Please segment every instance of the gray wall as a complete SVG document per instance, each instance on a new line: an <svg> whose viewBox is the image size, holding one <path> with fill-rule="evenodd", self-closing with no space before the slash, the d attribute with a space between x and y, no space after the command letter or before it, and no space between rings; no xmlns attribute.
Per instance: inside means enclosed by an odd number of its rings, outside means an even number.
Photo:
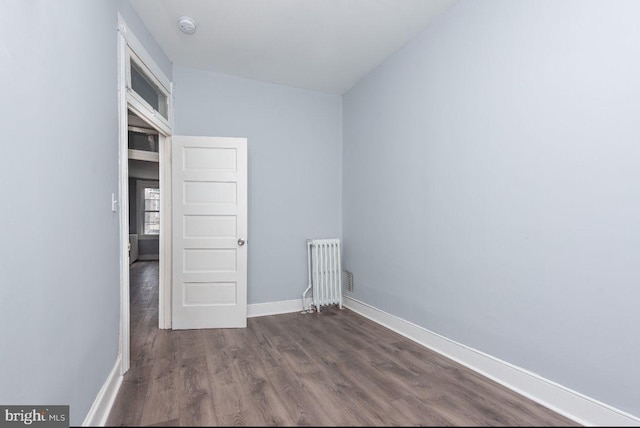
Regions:
<svg viewBox="0 0 640 428"><path fill-rule="evenodd" d="M346 266L354 272L355 298L633 414L640 415L640 339L640 267L640 24L640 1L480 1L459 2L431 26L344 95L343 222Z"/></svg>
<svg viewBox="0 0 640 428"><path fill-rule="evenodd" d="M306 238L341 236L341 97L291 88L175 66L174 71L175 95L175 134L190 135L240 137L248 137L249 185L248 216L249 220L248 255L248 303L270 302L299 298L306 285Z"/></svg>
<svg viewBox="0 0 640 428"><path fill-rule="evenodd" d="M144 46L147 51L153 58L156 63L161 70L171 81L172 79L172 72L173 65L157 42L148 30L139 16L128 0L117 0L118 10L124 20L134 33L136 37Z"/></svg>
<svg viewBox="0 0 640 428"><path fill-rule="evenodd" d="M120 299L118 214L111 212L111 194L118 191L118 132L116 96L116 43L117 3L109 0L93 1L1 0L0 5L0 75L4 84L0 101L3 153L0 157L0 196L4 204L0 214L0 295L0 362L0 404L70 404L71 425L80 425L114 364L118 353Z"/></svg>

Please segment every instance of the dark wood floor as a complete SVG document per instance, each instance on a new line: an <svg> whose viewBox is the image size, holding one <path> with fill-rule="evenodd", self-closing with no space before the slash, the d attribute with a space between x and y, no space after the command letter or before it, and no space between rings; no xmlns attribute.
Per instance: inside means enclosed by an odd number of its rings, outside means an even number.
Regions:
<svg viewBox="0 0 640 428"><path fill-rule="evenodd" d="M106 425L165 425L178 426L228 425L395 426L419 425L446 426L572 426L577 424L517 394L482 376L348 310L329 309L318 315L297 313L251 318L246 329L185 330L177 331L158 330L158 262L137 262L131 266L131 331L132 367L126 375Z"/></svg>

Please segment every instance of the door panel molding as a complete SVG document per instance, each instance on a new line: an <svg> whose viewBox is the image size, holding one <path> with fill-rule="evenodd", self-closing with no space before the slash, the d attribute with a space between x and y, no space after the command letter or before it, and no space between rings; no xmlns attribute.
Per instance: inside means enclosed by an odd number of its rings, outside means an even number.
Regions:
<svg viewBox="0 0 640 428"><path fill-rule="evenodd" d="M240 138L199 137L173 135L172 140L173 149L172 153L173 235L173 268L172 329L223 328L246 328L247 310L247 248L244 244L247 240L247 139Z"/></svg>

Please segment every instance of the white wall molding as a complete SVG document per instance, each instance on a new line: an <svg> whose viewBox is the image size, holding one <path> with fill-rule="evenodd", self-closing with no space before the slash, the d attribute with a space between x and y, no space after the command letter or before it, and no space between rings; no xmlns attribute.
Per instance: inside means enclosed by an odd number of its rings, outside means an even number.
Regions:
<svg viewBox="0 0 640 428"><path fill-rule="evenodd" d="M249 318L270 315L282 314L286 313L299 312L303 312L302 298L290 300L253 304L247 305L247 317Z"/></svg>
<svg viewBox="0 0 640 428"><path fill-rule="evenodd" d="M536 374L454 341L417 325L350 297L344 296L343 305L357 313L457 362L499 383L512 390L545 406L585 426L640 426L640 418L632 415L546 379Z"/></svg>
<svg viewBox="0 0 640 428"><path fill-rule="evenodd" d="M110 413L123 379L121 372L121 359L119 355L115 364L108 376L104 384L98 393L89 411L81 426L104 426Z"/></svg>

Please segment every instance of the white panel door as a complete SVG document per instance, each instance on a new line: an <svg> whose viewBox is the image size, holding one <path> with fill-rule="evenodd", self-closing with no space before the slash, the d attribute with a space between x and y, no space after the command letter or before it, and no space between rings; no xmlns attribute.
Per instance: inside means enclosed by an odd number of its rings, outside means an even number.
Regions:
<svg viewBox="0 0 640 428"><path fill-rule="evenodd" d="M172 136L173 245L172 329L233 328L246 327L247 297L247 140L243 138L226 138L179 136Z"/></svg>

